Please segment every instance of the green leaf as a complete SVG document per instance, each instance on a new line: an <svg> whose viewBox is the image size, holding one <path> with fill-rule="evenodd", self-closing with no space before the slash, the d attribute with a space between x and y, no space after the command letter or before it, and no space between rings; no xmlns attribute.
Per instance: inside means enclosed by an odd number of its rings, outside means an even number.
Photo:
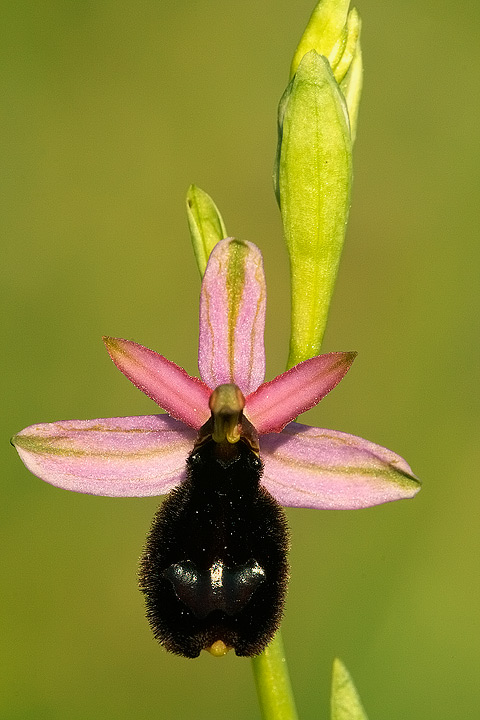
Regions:
<svg viewBox="0 0 480 720"><path fill-rule="evenodd" d="M187 193L186 201L188 221L192 243L201 277L203 276L210 253L216 243L227 237L225 226L219 211L211 197L197 186L191 185Z"/></svg>
<svg viewBox="0 0 480 720"><path fill-rule="evenodd" d="M279 116L279 143L276 168L277 187L286 241L290 258L292 291L292 332L290 346L289 367L318 354L322 340L344 240L349 210L352 175L352 151L348 115L344 99L327 60L313 49L304 56L293 79L280 103Z"/></svg>
<svg viewBox="0 0 480 720"><path fill-rule="evenodd" d="M337 657L333 664L331 699L331 720L368 720L367 716L364 710L352 679L347 669Z"/></svg>

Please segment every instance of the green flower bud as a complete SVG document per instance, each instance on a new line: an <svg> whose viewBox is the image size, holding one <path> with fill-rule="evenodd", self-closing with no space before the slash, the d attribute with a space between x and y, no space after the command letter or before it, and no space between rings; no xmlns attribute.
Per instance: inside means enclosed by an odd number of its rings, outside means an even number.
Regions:
<svg viewBox="0 0 480 720"><path fill-rule="evenodd" d="M347 108L342 93L326 58L311 50L303 58L280 103L279 110L279 138L275 173L276 187L290 259L292 291L292 330L290 346L289 366L319 354L344 239L349 210L352 175L352 147Z"/></svg>
<svg viewBox="0 0 480 720"><path fill-rule="evenodd" d="M313 49L328 59L336 80L339 84L346 101L349 117L352 142L355 140L358 111L362 87L363 70L360 43L361 19L355 7L348 13L349 0L320 0L313 12L303 35L293 57L290 74L290 79L294 76L303 57L306 53Z"/></svg>
<svg viewBox="0 0 480 720"><path fill-rule="evenodd" d="M290 73L290 79L294 76L304 55L313 49L327 58L332 66L341 59L346 44L347 32L346 27L350 0L320 0L313 11L306 28L293 57Z"/></svg>

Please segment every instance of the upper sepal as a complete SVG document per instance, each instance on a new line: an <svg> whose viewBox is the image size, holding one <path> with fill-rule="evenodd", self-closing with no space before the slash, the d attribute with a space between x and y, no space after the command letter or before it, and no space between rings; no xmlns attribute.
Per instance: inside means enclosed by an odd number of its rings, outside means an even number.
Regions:
<svg viewBox="0 0 480 720"><path fill-rule="evenodd" d="M200 299L200 317L198 365L202 379L212 389L223 384L236 384L245 396L253 392L263 382L265 371L264 331L266 299L266 288L262 256L258 248L251 243L227 237L216 245L211 254L203 280Z"/></svg>
<svg viewBox="0 0 480 720"><path fill-rule="evenodd" d="M160 495L169 491L185 477L185 459L191 450L196 434L182 423L166 415L67 421L39 424L28 427L13 437L12 441L26 467L36 476L57 487L82 493L119 497Z"/></svg>

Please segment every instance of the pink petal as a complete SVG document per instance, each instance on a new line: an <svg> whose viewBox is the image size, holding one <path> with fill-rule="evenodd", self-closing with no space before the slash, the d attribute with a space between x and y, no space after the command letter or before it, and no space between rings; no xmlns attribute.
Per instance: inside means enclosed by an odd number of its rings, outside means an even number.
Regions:
<svg viewBox="0 0 480 720"><path fill-rule="evenodd" d="M256 429L259 434L275 432L280 432L285 425L302 413L314 406L339 383L350 367L356 355L356 352L334 352L315 357L298 364L273 380L260 386L257 391L246 398L245 413Z"/></svg>
<svg viewBox="0 0 480 720"><path fill-rule="evenodd" d="M108 351L114 363L129 380L173 417L196 429L200 428L210 416L208 404L210 393L209 388L197 378L189 375L183 369L159 354L137 343L122 339L105 337L104 341Z"/></svg>
<svg viewBox="0 0 480 720"><path fill-rule="evenodd" d="M217 243L210 256L202 286L200 301L199 368L202 379L212 390L219 385L233 383L239 386L244 395L251 393L263 382L265 370L264 336L266 289L261 252L251 243L228 238Z"/></svg>
<svg viewBox="0 0 480 720"><path fill-rule="evenodd" d="M292 422L280 434L263 436L260 441L260 450L264 465L263 483L278 502L285 506L324 509L357 509L415 496L420 488L420 484L405 461L398 455L378 445L349 434L307 426Z"/></svg>
<svg viewBox="0 0 480 720"><path fill-rule="evenodd" d="M167 492L185 477L185 460L192 449L196 433L180 422L166 415L68 421L40 424L28 427L11 439L26 467L35 475L53 485L76 492L119 497L160 495Z"/></svg>

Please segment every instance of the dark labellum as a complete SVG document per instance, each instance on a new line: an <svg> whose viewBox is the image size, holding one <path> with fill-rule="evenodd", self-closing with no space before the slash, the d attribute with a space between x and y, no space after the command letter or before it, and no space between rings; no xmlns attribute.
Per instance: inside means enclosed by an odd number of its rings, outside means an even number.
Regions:
<svg viewBox="0 0 480 720"><path fill-rule="evenodd" d="M261 652L272 638L280 623L288 579L288 531L283 510L260 483L262 463L249 444L242 439L230 448L228 456L222 455L218 444L210 438L192 451L187 460L187 478L168 495L155 517L146 545L140 568L140 587L146 598L147 615L155 636L169 651L190 658L197 657L202 649L210 649L216 655L215 648L233 648L238 656L253 656Z"/></svg>

